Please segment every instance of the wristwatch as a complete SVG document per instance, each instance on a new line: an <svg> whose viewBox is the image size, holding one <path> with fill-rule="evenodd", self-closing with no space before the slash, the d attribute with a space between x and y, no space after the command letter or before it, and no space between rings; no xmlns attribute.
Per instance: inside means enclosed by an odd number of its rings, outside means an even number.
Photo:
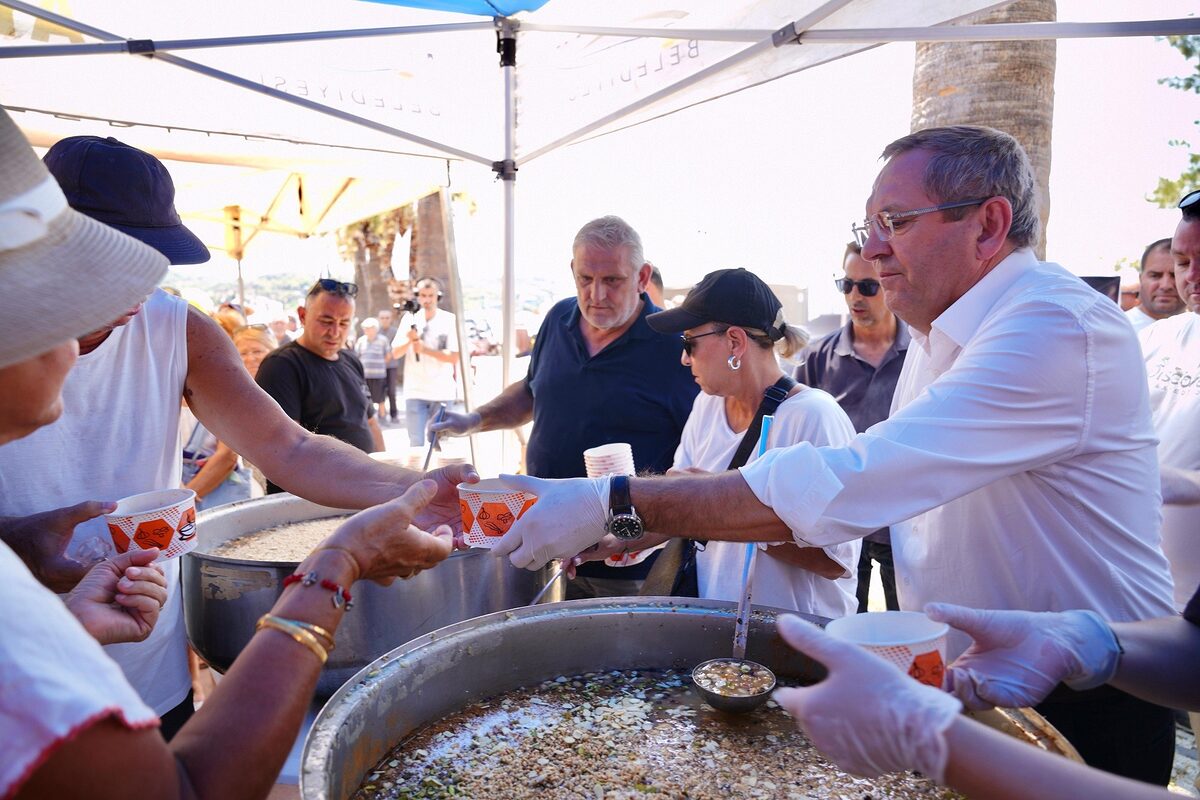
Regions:
<svg viewBox="0 0 1200 800"><path fill-rule="evenodd" d="M607 532L622 540L632 540L640 538L644 532L644 526L633 505L631 499L628 476L621 475L612 477L610 484L609 507L609 517L605 527Z"/></svg>

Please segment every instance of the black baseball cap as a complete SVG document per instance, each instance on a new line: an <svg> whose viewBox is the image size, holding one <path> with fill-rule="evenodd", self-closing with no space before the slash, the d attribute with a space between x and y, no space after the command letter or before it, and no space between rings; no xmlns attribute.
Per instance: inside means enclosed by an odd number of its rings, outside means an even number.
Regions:
<svg viewBox="0 0 1200 800"><path fill-rule="evenodd" d="M782 304L767 284L752 273L742 268L717 270L708 274L692 288L680 306L648 315L646 319L651 328L661 333L680 333L708 322L714 322L765 331L774 342L783 337L785 325L782 313Z"/></svg>
<svg viewBox="0 0 1200 800"><path fill-rule="evenodd" d="M154 156L110 137L76 136L62 139L48 150L43 161L60 186L71 208L125 233L160 251L173 264L199 264L210 260L210 252L197 236L183 225L174 205L175 189L170 175L163 164Z"/></svg>

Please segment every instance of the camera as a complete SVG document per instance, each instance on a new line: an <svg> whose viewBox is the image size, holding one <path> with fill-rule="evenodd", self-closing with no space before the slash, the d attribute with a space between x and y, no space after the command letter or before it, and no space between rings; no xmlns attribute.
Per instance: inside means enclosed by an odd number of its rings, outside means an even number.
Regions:
<svg viewBox="0 0 1200 800"><path fill-rule="evenodd" d="M414 298L410 298L402 302L393 304L393 309L400 314L406 313L415 314L421 307L418 301Z"/></svg>

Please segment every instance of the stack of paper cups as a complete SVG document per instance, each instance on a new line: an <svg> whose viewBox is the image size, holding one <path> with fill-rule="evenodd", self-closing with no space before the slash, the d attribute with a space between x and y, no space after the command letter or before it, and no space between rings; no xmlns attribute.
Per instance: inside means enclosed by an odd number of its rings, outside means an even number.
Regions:
<svg viewBox="0 0 1200 800"><path fill-rule="evenodd" d="M585 450L583 454L587 476L593 478L615 475L627 475L632 477L635 473L635 469L631 446L627 443L613 443Z"/></svg>
<svg viewBox="0 0 1200 800"><path fill-rule="evenodd" d="M615 475L634 476L635 470L631 446L627 443L614 443L585 450L583 454L588 478L594 478ZM649 550L633 551L623 554L606 558L604 562L610 566L630 566L646 560L656 547Z"/></svg>

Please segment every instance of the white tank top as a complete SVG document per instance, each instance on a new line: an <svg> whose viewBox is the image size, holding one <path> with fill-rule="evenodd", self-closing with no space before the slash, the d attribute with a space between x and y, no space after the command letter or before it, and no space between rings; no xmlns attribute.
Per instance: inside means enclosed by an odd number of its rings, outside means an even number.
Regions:
<svg viewBox="0 0 1200 800"><path fill-rule="evenodd" d="M186 323L187 303L157 289L141 310L127 325L115 329L97 349L81 357L65 379L62 418L29 436L0 447L0 515L23 516L69 506L87 500L115 500L138 493L180 486L181 466L178 431L182 393L187 370ZM161 715L179 704L190 689L178 559L162 562L168 585L168 601L151 635L144 642L112 645L105 648L147 704ZM103 516L78 525L69 553L95 539L112 547Z"/></svg>

